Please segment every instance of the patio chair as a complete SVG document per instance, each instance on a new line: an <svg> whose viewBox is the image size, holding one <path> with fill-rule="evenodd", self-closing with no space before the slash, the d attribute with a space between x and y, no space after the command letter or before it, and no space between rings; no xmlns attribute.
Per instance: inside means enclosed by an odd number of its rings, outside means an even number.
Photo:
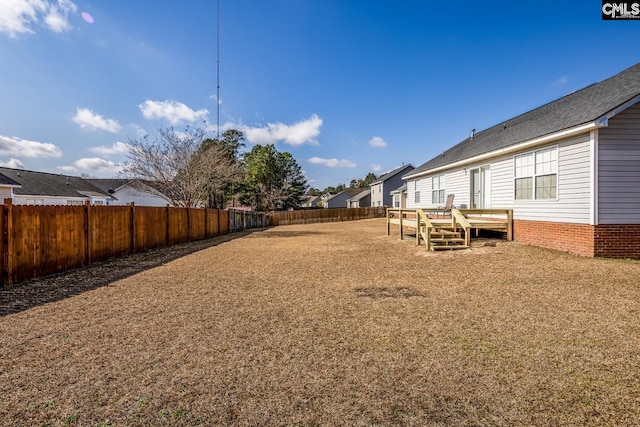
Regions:
<svg viewBox="0 0 640 427"><path fill-rule="evenodd" d="M441 211L444 219L444 216L448 213L450 213L452 208L456 206L453 205L455 194L450 194L446 196L448 197L447 198L444 206L439 206L438 209L438 215Z"/></svg>

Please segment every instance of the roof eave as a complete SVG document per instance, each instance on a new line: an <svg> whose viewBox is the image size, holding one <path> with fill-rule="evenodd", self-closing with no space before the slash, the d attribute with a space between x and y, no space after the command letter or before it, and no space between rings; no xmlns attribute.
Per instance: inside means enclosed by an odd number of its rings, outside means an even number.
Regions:
<svg viewBox="0 0 640 427"><path fill-rule="evenodd" d="M605 127L608 126L608 120L614 116L639 102L640 102L640 94L633 98L617 107L594 121L601 127Z"/></svg>
<svg viewBox="0 0 640 427"><path fill-rule="evenodd" d="M486 160L495 157L531 148L588 132L608 125L608 120L603 120L604 116L594 121L576 126L536 138L478 155L414 174L407 174L402 177L403 180L415 179L423 176L450 169ZM621 111L621 109L615 109Z"/></svg>

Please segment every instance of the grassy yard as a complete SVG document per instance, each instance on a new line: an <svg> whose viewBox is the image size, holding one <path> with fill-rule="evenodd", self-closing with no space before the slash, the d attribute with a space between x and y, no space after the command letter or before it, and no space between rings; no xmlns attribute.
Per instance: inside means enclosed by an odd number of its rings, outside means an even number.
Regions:
<svg viewBox="0 0 640 427"><path fill-rule="evenodd" d="M0 425L100 426L195 425L347 425L351 426L428 425L537 425L640 425L640 262L584 258L503 241L493 248L478 242L468 251L431 253L409 241L385 236L385 220L377 220L278 227L246 234L137 272L122 274L134 261L123 259L71 274L24 284L22 289L64 292L60 283L97 283L80 291L7 309L0 319ZM5 290L2 304L9 306Z"/></svg>

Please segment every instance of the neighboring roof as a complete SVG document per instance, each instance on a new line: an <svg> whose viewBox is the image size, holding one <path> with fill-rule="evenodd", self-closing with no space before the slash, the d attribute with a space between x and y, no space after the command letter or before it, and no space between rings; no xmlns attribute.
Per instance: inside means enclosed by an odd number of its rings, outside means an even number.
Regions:
<svg viewBox="0 0 640 427"><path fill-rule="evenodd" d="M408 164L397 168L389 172L382 175L375 181L369 185L373 185L378 184L387 180L399 174L400 173L404 173L409 172L414 169L414 165Z"/></svg>
<svg viewBox="0 0 640 427"><path fill-rule="evenodd" d="M406 183L404 184L398 188L389 192L391 193L389 194L400 193L407 191L407 185Z"/></svg>
<svg viewBox="0 0 640 427"><path fill-rule="evenodd" d="M0 173L6 177L19 184L21 186L14 189L14 194L21 195L55 196L70 197L82 197L87 195L110 198L111 196L88 181L79 177L68 176L60 174L55 174L0 167Z"/></svg>
<svg viewBox="0 0 640 427"><path fill-rule="evenodd" d="M91 179L87 180L103 191L109 193L115 192L120 188L124 186L132 180L129 179Z"/></svg>
<svg viewBox="0 0 640 427"><path fill-rule="evenodd" d="M0 185L5 186L15 187L19 187L20 185L19 183L13 180L5 175L0 173Z"/></svg>
<svg viewBox="0 0 640 427"><path fill-rule="evenodd" d="M370 187L369 189L359 189L363 191L361 191L357 194L349 199L349 201L359 201L366 197L366 196L370 195L371 191Z"/></svg>
<svg viewBox="0 0 640 427"><path fill-rule="evenodd" d="M608 118L622 107L627 107L640 100L640 62L614 76L570 94L478 133L466 139L415 169L404 177L414 176L421 173L503 148L585 124Z"/></svg>
<svg viewBox="0 0 640 427"><path fill-rule="evenodd" d="M166 198L166 197L159 188L160 186L155 184L153 181L137 179L101 179L96 178L87 180L103 191L112 194L124 187L128 186L129 187L136 188L142 191L147 192L156 196Z"/></svg>
<svg viewBox="0 0 640 427"><path fill-rule="evenodd" d="M333 199L341 195L344 193L352 197L364 190L361 188L349 187L340 192L330 196L324 201L328 201Z"/></svg>

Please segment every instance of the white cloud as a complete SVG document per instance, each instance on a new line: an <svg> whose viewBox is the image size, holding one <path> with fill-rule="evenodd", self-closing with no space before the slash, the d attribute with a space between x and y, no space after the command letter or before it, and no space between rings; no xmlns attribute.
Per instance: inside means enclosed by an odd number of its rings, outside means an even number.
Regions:
<svg viewBox="0 0 640 427"><path fill-rule="evenodd" d="M556 79L552 85L554 87L561 87L565 85L569 80L568 76L564 75L566 76L562 76L557 79Z"/></svg>
<svg viewBox="0 0 640 427"><path fill-rule="evenodd" d="M307 160L309 163L323 165L331 168L340 167L354 168L358 166L355 162L345 159L338 160L334 158L330 159L326 159L318 157L313 157Z"/></svg>
<svg viewBox="0 0 640 427"><path fill-rule="evenodd" d="M323 123L322 119L315 114L308 119L289 125L282 123L269 123L263 127L257 127L239 126L244 133L247 140L251 143L258 144L262 143L271 144L281 141L292 146L298 146L307 143L311 145L318 145L316 138L320 133L320 128Z"/></svg>
<svg viewBox="0 0 640 427"><path fill-rule="evenodd" d="M383 170L383 169L382 165L378 164L372 164L371 167L372 171L375 172L379 172Z"/></svg>
<svg viewBox="0 0 640 427"><path fill-rule="evenodd" d="M20 160L13 158L10 159L10 160L6 162L0 161L0 166L3 167L11 168L16 169L24 169L24 164Z"/></svg>
<svg viewBox="0 0 640 427"><path fill-rule="evenodd" d="M145 102L138 105L145 119L166 119L170 124L174 125L183 122L192 122L206 119L209 111L205 109L194 111L185 104L175 101L170 100L164 101L158 101L146 100Z"/></svg>
<svg viewBox="0 0 640 427"><path fill-rule="evenodd" d="M89 148L90 151L98 154L103 156L107 156L117 154L124 154L128 152L130 148L128 144L119 141L110 146L98 146Z"/></svg>
<svg viewBox="0 0 640 427"><path fill-rule="evenodd" d="M68 31L71 27L68 18L69 13L76 12L77 8L75 4L68 0L58 0L58 5L53 4L49 5L49 10L47 15L44 20L45 24L53 31L57 33Z"/></svg>
<svg viewBox="0 0 640 427"><path fill-rule="evenodd" d="M96 130L105 130L116 134L121 128L118 122L112 119L106 119L87 108L77 108L76 115L71 119L83 129Z"/></svg>
<svg viewBox="0 0 640 427"><path fill-rule="evenodd" d="M375 136L369 141L369 145L373 147L383 148L387 146L387 144L382 137Z"/></svg>
<svg viewBox="0 0 640 427"><path fill-rule="evenodd" d="M133 130L136 135L136 136L141 138L148 135L148 133L142 126L135 124L130 125L130 126Z"/></svg>
<svg viewBox="0 0 640 427"><path fill-rule="evenodd" d="M71 26L68 20L68 14L74 12L78 9L75 4L68 0L58 0L55 3L44 0L2 0L0 7L0 32L8 34L12 39L23 33L35 33L31 27L43 21L46 26L51 30L55 32L63 32L69 30Z"/></svg>
<svg viewBox="0 0 640 427"><path fill-rule="evenodd" d="M37 158L60 157L62 156L62 152L60 148L50 143L44 143L22 139L15 137L9 137L0 135L0 155L8 156L25 157Z"/></svg>
<svg viewBox="0 0 640 427"><path fill-rule="evenodd" d="M78 169L73 166L58 166L57 169L58 169L65 172L70 174L77 173Z"/></svg>
<svg viewBox="0 0 640 427"><path fill-rule="evenodd" d="M98 158L83 158L74 162L74 168L81 170L90 171L97 174L116 174L122 170L121 166L113 162L104 159Z"/></svg>

